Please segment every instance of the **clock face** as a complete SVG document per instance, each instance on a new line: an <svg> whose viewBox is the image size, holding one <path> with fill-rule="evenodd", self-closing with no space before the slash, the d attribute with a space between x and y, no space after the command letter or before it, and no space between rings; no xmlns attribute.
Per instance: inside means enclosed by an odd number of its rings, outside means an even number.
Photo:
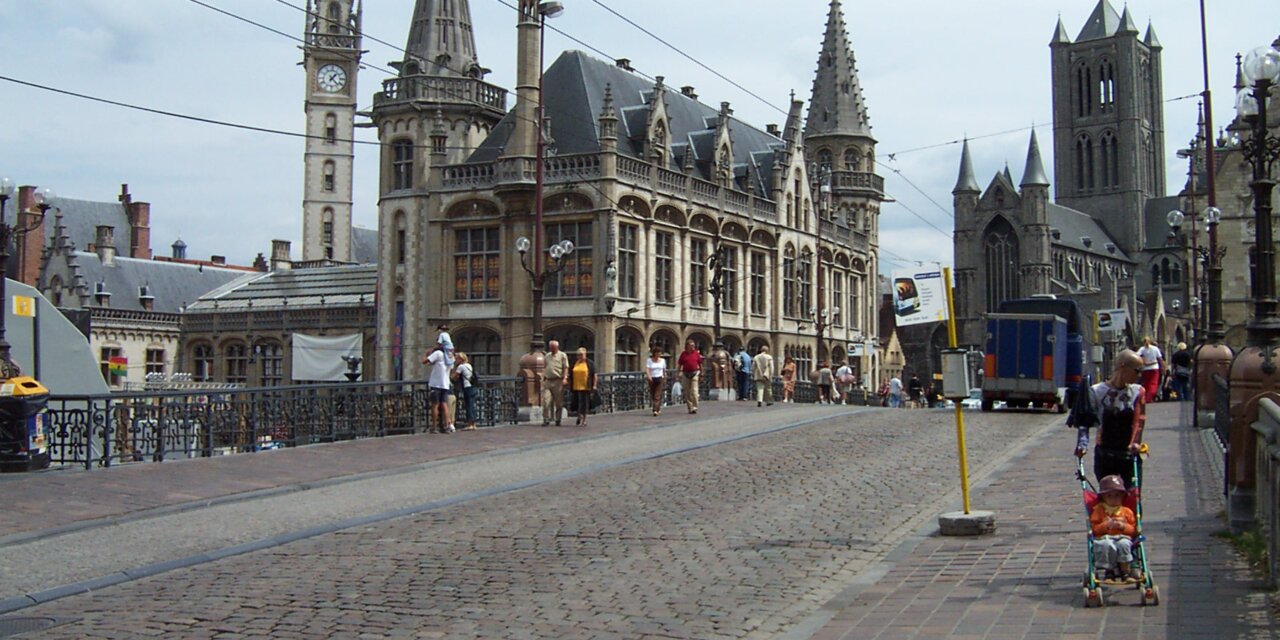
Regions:
<svg viewBox="0 0 1280 640"><path fill-rule="evenodd" d="M317 75L317 84L319 88L327 92L336 92L341 90L345 86L347 78L345 70L340 66L332 64L327 64L319 68Z"/></svg>

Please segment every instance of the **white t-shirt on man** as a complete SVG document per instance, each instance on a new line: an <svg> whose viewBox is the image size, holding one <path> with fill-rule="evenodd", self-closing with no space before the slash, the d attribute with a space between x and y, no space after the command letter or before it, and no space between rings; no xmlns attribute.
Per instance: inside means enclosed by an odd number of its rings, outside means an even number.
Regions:
<svg viewBox="0 0 1280 640"><path fill-rule="evenodd" d="M448 389L451 387L449 377L449 366L445 354L442 350L434 350L428 357L427 362L431 369L429 375L429 387L436 389Z"/></svg>

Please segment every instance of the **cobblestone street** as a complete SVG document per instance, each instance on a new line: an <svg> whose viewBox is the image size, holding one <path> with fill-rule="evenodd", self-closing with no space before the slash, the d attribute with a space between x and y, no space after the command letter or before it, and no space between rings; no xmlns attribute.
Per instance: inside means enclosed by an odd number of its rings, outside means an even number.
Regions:
<svg viewBox="0 0 1280 640"><path fill-rule="evenodd" d="M125 637L166 634L182 637L345 637L372 636L517 638L776 637L808 615L937 512L958 493L954 429L949 411L869 411L855 416L836 408L806 409L795 414L824 411L832 417L810 426L581 475L566 480L176 571L24 610L23 616L60 615L77 617L75 622L46 631L44 637ZM1038 414L1000 414L969 418L970 465L979 470L1058 417Z"/></svg>

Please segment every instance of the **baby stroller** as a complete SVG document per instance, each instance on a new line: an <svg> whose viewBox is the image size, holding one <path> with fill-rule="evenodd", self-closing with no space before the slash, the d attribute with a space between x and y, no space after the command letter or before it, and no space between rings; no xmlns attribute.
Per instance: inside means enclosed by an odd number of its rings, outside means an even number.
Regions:
<svg viewBox="0 0 1280 640"><path fill-rule="evenodd" d="M1113 580L1109 578L1100 580L1095 573L1095 537L1089 522L1089 515L1101 499L1099 492L1088 479L1085 473L1083 458L1077 458L1077 477L1081 484L1086 516L1085 520L1087 536L1088 562L1087 569L1084 573L1083 590L1085 608L1105 606L1103 587L1120 589L1132 586L1141 591L1141 605L1159 606L1159 592L1147 559L1146 539L1142 532L1141 477L1141 467L1138 463L1138 456L1132 458L1131 488L1127 492L1123 504L1134 512L1136 521L1136 531L1133 537L1133 556L1132 567L1140 570L1142 577L1139 581L1122 577Z"/></svg>

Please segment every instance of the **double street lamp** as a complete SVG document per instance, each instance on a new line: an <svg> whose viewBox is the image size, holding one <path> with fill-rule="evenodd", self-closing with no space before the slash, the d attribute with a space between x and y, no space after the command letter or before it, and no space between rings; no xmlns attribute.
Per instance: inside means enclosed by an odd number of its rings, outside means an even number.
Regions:
<svg viewBox="0 0 1280 640"><path fill-rule="evenodd" d="M528 237L520 236L516 242L516 248L520 256L522 268L532 277L533 309L533 320L531 344L531 353L541 352L545 345L542 332L544 287L547 277L556 274L566 266L565 258L572 254L575 248L573 243L566 239L549 247L546 252L550 258L550 263L543 266L540 253L535 251L534 267L530 267L528 257L532 244ZM537 215L538 232L534 235L541 236L541 215ZM541 214L541 205L537 208Z"/></svg>
<svg viewBox="0 0 1280 640"><path fill-rule="evenodd" d="M1252 164L1252 182L1255 228L1255 265L1252 283L1254 314L1247 328L1249 345L1266 349L1280 334L1280 320L1277 316L1277 304L1275 286L1275 250L1272 226L1272 200L1277 181L1270 176L1273 165L1280 156L1280 140L1270 134L1268 127L1268 99L1272 86L1280 81L1280 52L1271 46L1263 46L1252 51L1245 58L1243 70L1245 78L1253 86L1242 88L1237 97L1236 105L1238 112L1249 127L1251 136L1241 144L1243 156Z"/></svg>
<svg viewBox="0 0 1280 640"><path fill-rule="evenodd" d="M48 210L51 206L56 196L52 188L39 189L33 193L33 200L39 215L26 227L19 227L20 220L11 226L5 218L5 206L15 189L13 181L4 176L0 181L0 380L7 380L20 374L20 370L11 357L11 346L5 338L5 328L8 310L7 285L7 266L9 255L9 244L17 237L33 230L39 226Z"/></svg>
<svg viewBox="0 0 1280 640"><path fill-rule="evenodd" d="M840 314L840 308L836 306L829 309L825 308L821 309L812 306L809 310L810 315L814 318L817 339L816 344L815 357L822 361L828 362L833 359L829 353L824 359L822 353L824 349L824 333L831 323Z"/></svg>

